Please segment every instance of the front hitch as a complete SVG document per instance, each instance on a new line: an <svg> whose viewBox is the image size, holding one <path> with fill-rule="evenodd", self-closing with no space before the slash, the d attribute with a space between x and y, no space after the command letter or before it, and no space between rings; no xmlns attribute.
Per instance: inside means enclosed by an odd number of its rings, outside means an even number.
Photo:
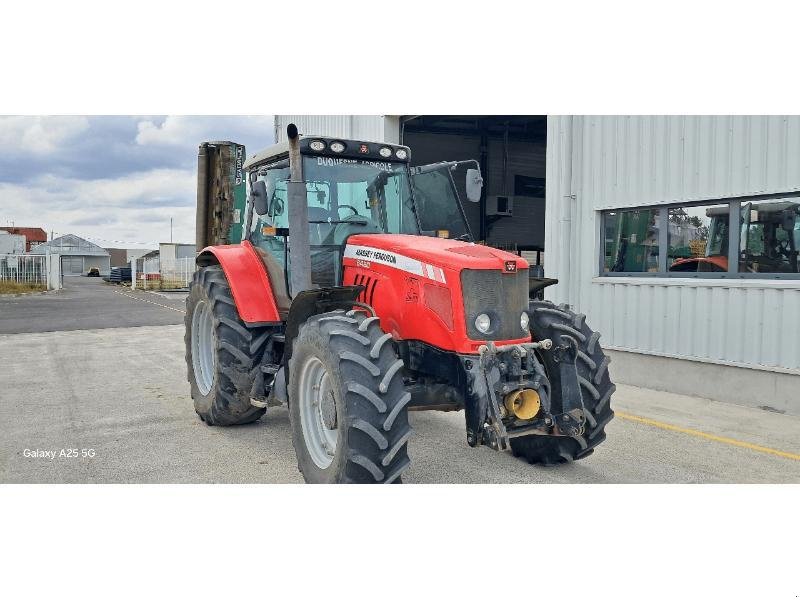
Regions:
<svg viewBox="0 0 800 600"><path fill-rule="evenodd" d="M576 363L578 352L577 342L572 337L562 336L563 343L553 348L552 351L555 361L558 365L558 380L550 383L560 384L561 394L561 413L554 416L555 425L560 434L572 437L583 435L585 422L584 405L581 387L579 382Z"/></svg>
<svg viewBox="0 0 800 600"><path fill-rule="evenodd" d="M480 347L478 356L460 357L467 375L465 411L467 441L470 446L486 445L496 450L510 450L510 438L527 435L563 436L577 438L583 434L585 419L582 392L578 377L576 362L578 349L573 340L564 337L566 343L554 347L551 340L497 346L490 342ZM521 422L510 415L503 400L521 390L535 390L541 401L541 408L532 420ZM559 370L549 378L540 362L534 354L534 350L553 352ZM554 396L561 399L553 405L551 389L557 385L562 392Z"/></svg>

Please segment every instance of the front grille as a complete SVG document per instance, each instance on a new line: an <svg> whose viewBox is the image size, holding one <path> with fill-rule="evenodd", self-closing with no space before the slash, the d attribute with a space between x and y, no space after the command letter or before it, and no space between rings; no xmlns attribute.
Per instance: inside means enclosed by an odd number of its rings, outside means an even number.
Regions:
<svg viewBox="0 0 800 600"><path fill-rule="evenodd" d="M503 340L518 339L526 336L520 326L520 316L523 311L528 309L528 269L521 269L515 273L505 273L499 270L465 270L461 272L462 292L468 338L475 340ZM475 328L475 318L482 313L489 315L492 323L490 331L484 335Z"/></svg>

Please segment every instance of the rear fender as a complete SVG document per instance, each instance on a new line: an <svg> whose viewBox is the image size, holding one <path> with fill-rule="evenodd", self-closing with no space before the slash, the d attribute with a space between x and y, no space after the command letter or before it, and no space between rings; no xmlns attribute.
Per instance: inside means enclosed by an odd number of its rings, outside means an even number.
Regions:
<svg viewBox="0 0 800 600"><path fill-rule="evenodd" d="M263 263L252 245L249 241L244 241L239 245L210 246L203 249L196 259L196 264L201 267L216 264L220 265L228 281L237 310L241 319L250 325L280 324L281 321L272 288Z"/></svg>

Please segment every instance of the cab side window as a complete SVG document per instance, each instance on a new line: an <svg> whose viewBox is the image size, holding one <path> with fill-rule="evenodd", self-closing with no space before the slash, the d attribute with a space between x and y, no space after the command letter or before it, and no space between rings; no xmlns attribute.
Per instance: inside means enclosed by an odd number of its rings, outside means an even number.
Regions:
<svg viewBox="0 0 800 600"><path fill-rule="evenodd" d="M289 167L261 170L256 178L265 181L269 200L269 212L265 215L252 214L249 240L253 245L270 253L284 267L284 257L285 251L283 238L273 235L274 227L288 227L287 194L287 182L289 178Z"/></svg>

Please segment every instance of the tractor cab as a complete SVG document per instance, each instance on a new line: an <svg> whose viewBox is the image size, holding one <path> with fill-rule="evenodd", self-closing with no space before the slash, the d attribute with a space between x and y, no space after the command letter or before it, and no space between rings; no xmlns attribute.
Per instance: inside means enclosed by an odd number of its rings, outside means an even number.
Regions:
<svg viewBox="0 0 800 600"><path fill-rule="evenodd" d="M800 248L800 204L787 201L776 202L748 203L742 206L740 232L740 245L739 272L798 273L798 248Z"/></svg>
<svg viewBox="0 0 800 600"><path fill-rule="evenodd" d="M312 284L321 287L341 285L343 252L347 240L354 234L398 234L432 236L447 239L473 241L451 172L472 161L461 163L442 163L420 167L409 167L410 150L403 146L312 137L300 139L299 176L303 183L307 215ZM279 144L252 157L243 165L247 173L248 193L252 200L246 219L247 238L253 245L267 253L285 270L291 271L289 236L289 185L291 178L287 144ZM480 173L477 167L466 171L469 199L476 202L480 197Z"/></svg>

